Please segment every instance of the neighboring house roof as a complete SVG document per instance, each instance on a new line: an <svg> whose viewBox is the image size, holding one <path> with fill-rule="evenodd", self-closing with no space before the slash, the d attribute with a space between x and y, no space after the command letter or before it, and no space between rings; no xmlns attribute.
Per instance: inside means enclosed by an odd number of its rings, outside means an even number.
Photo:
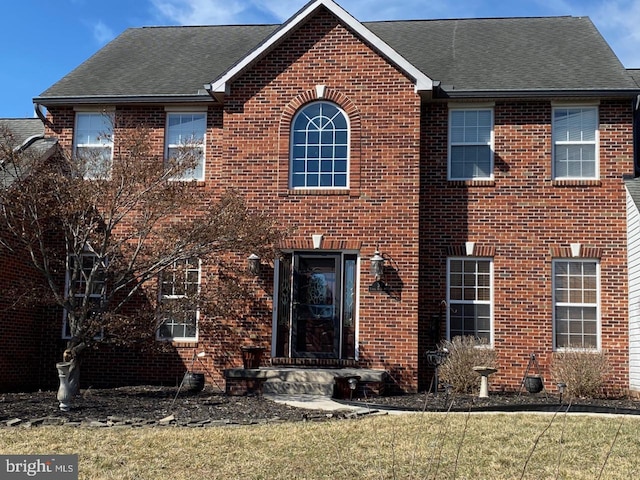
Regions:
<svg viewBox="0 0 640 480"><path fill-rule="evenodd" d="M37 158L48 158L56 151L57 143L57 139L44 136L44 124L39 118L19 119L4 119L0 118L0 142L6 142L6 145L17 155L25 155L26 162L23 164L30 168L32 159ZM0 149L0 188L5 188L11 185L16 177L16 169L11 167L17 164L12 163L14 157L6 150L6 158L2 153L3 149Z"/></svg>
<svg viewBox="0 0 640 480"><path fill-rule="evenodd" d="M630 196L632 200L638 209L640 209L640 177L633 178L625 178L625 185Z"/></svg>
<svg viewBox="0 0 640 480"><path fill-rule="evenodd" d="M38 118L17 118L7 119L0 118L1 140L10 142L10 147L15 151L23 151L29 149L44 154L50 150L58 141L54 138L45 138L44 133L44 123Z"/></svg>
<svg viewBox="0 0 640 480"><path fill-rule="evenodd" d="M547 95L551 93L578 95L634 94L639 87L589 19L585 17L510 18L366 22L360 23L330 0L316 0L311 2L282 25L255 25L176 27L146 27L129 29L39 96L33 101L46 105L92 103L112 103L120 101L208 101L204 85L209 85L222 92L228 82L281 42L320 7L328 8L353 31L408 75L421 78L416 83L432 81L440 85L438 94L445 96Z"/></svg>

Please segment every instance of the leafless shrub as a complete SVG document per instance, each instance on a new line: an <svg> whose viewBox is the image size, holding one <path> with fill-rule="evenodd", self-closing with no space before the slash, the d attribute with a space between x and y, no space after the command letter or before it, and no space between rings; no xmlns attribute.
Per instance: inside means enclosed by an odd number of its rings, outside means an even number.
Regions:
<svg viewBox="0 0 640 480"><path fill-rule="evenodd" d="M575 349L571 349L565 351L555 352L553 358L551 368L551 372L557 382L561 382L566 384L566 391L569 397L586 397L591 398L596 397L602 394L602 388L605 382L606 377L610 371L605 351L590 351Z"/></svg>
<svg viewBox="0 0 640 480"><path fill-rule="evenodd" d="M477 373L473 369L474 366L483 366L496 367L497 363L497 357L495 351L487 346L487 342L471 336L467 336L461 337L459 336L450 341L445 341L440 344L439 348L446 349L449 353L446 360L439 368L439 376L442 381L451 385L454 392L459 393L471 393L478 388L479 382Z"/></svg>

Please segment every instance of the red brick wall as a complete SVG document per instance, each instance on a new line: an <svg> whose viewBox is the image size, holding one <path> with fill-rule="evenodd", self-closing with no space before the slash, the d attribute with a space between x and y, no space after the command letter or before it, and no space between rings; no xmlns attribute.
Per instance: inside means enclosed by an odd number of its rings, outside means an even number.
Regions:
<svg viewBox="0 0 640 480"><path fill-rule="evenodd" d="M570 243L580 243L585 247L594 247L589 254L601 257L602 346L615 370L609 377L609 387L626 387L628 383L627 291L625 194L622 176L633 173L631 107L628 101L605 100L600 103L600 181L566 185L552 180L551 163L551 101L495 101L495 181L475 185L462 182L447 182L447 158L446 139L448 110L445 104L426 105L423 112L424 120L422 178L421 242L424 261L421 271L423 281L422 298L433 299L425 308L424 323L429 322L430 316L438 312L438 303L446 297L446 259L448 250L457 249L459 255L466 240L476 242L476 249L481 248L494 253L495 345L499 360L499 371L492 379L495 387L518 388L532 352L536 354L549 388L556 389L548 368L552 358L552 259L566 251ZM428 335L424 335L425 345L430 345Z"/></svg>
<svg viewBox="0 0 640 480"><path fill-rule="evenodd" d="M324 234L323 249L341 242L359 247L361 256L359 326L360 364L374 368L385 368L408 388L417 388L417 337L418 301L417 297L420 103L411 82L350 33L329 14L320 13L246 73L232 83L231 93L225 100L222 155L229 167L221 172L224 183L239 189L256 205L262 205L273 211L284 224L296 227L289 245L311 245L311 234ZM299 107L317 99L315 85L326 85L325 99L338 103L349 115L351 127L350 190L335 192L292 191L288 189L289 141L290 120ZM379 293L369 293L367 287L373 280L369 273L369 260L377 246L395 261L397 276L390 278L399 299ZM271 337L271 316L255 318L263 344L269 345Z"/></svg>

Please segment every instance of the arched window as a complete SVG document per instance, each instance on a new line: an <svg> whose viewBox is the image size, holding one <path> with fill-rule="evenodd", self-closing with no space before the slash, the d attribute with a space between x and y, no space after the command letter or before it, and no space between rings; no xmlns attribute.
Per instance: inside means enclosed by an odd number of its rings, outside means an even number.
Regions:
<svg viewBox="0 0 640 480"><path fill-rule="evenodd" d="M291 145L290 188L348 188L349 156L349 123L345 112L336 105L325 101L317 101L309 104L300 109L293 119L291 133Z"/></svg>

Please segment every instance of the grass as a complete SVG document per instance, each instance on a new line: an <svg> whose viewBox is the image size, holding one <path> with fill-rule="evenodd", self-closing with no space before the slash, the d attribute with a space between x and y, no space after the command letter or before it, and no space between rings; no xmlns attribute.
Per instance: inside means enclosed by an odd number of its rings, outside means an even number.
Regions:
<svg viewBox="0 0 640 480"><path fill-rule="evenodd" d="M204 429L172 428L137 429L123 428L96 429L64 427L13 428L0 430L0 454L79 454L79 479L101 480L106 479L335 479L339 478L388 480L393 479L617 479L640 478L640 417L603 417L564 415L526 415L408 414L372 417L334 422L274 424L261 426L219 427Z"/></svg>

